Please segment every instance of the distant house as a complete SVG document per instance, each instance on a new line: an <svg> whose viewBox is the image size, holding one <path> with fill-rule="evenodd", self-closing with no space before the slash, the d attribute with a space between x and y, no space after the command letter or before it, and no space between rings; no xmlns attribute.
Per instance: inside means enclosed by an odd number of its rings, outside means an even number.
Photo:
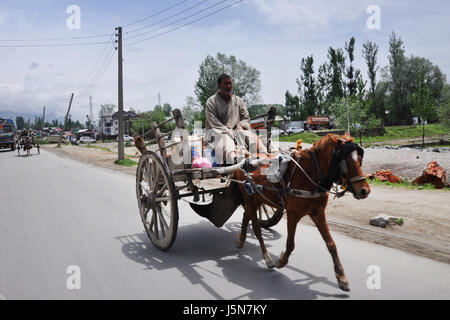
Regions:
<svg viewBox="0 0 450 320"><path fill-rule="evenodd" d="M109 113L111 114L108 114L100 116L100 125L102 134L106 136L117 135L117 133L114 133L113 130L113 117L112 119L113 113Z"/></svg>
<svg viewBox="0 0 450 320"><path fill-rule="evenodd" d="M140 116L133 112L128 111L124 111L123 113L124 121L124 135L131 135L131 129L130 131L133 122L140 118ZM113 125L112 126L114 134L112 135L118 135L118 112L115 112L112 116L112 121Z"/></svg>
<svg viewBox="0 0 450 320"><path fill-rule="evenodd" d="M100 117L100 123L101 131L104 136L118 136L118 111L111 114L107 114ZM124 111L123 116L124 114L124 135L131 135L131 129L132 123L136 120L140 118L140 116L133 112L129 111Z"/></svg>

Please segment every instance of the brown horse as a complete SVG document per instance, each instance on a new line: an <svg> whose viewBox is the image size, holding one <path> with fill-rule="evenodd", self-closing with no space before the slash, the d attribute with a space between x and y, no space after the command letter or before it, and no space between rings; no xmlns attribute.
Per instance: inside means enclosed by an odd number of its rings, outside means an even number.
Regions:
<svg viewBox="0 0 450 320"><path fill-rule="evenodd" d="M340 288L345 291L349 291L348 282L339 259L335 243L330 233L325 214L326 207L330 188L334 183L347 185L347 190L351 192L356 199L365 199L370 192L370 188L361 170L363 151L359 146L353 143L353 139L349 136L340 136L329 134L313 144L312 148L293 152L292 157L295 161L291 161L280 183L273 184L266 180L266 176L261 173L261 168L250 173L254 186L259 186L259 191L254 194L248 192L243 184L240 184L245 206L241 232L238 237L237 247L242 248L246 238L247 227L250 220L255 234L261 246L263 256L269 268L281 268L286 265L295 245L294 241L297 224L303 216L309 215L319 230L333 259L335 274ZM276 205L286 208L288 233L285 253L283 251L275 264L268 253L261 235L261 229L258 223L257 210L263 202L272 207ZM236 174L236 179L243 181L246 180L246 174L239 170Z"/></svg>

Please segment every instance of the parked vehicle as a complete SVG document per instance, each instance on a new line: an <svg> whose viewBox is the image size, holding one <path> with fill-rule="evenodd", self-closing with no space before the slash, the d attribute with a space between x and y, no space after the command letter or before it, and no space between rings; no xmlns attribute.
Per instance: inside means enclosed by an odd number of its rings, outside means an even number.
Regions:
<svg viewBox="0 0 450 320"><path fill-rule="evenodd" d="M307 118L307 123L308 127L314 130L323 129L321 128L329 129L333 129L335 126L334 121L335 120L328 116L311 116Z"/></svg>
<svg viewBox="0 0 450 320"><path fill-rule="evenodd" d="M286 129L286 134L290 135L291 134L301 133L305 131L303 128L294 127L290 127Z"/></svg>
<svg viewBox="0 0 450 320"><path fill-rule="evenodd" d="M134 138L128 135L124 135L124 142L134 142ZM117 136L117 141L119 140Z"/></svg>
<svg viewBox="0 0 450 320"><path fill-rule="evenodd" d="M81 143L96 143L96 140L88 136L82 136L79 141Z"/></svg>
<svg viewBox="0 0 450 320"><path fill-rule="evenodd" d="M15 150L16 142L16 135L15 128L13 120L9 119L4 119L0 118L0 148L10 148L12 152L13 151Z"/></svg>
<svg viewBox="0 0 450 320"><path fill-rule="evenodd" d="M50 143L58 143L60 138L60 135L51 135L46 138L46 140ZM66 136L62 136L61 143L68 144L69 142Z"/></svg>

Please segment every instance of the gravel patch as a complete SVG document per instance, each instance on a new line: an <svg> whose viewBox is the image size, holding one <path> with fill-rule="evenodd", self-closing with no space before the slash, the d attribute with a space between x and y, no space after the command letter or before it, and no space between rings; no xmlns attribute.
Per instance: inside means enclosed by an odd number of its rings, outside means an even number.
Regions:
<svg viewBox="0 0 450 320"><path fill-rule="evenodd" d="M379 170L389 170L396 175L411 182L423 173L421 172L426 169L428 164L432 161L437 161L438 164L448 172L450 168L450 152L436 152L418 149L403 148L395 149L388 149L381 147L370 147L365 149L365 153L362 168L365 173L374 173Z"/></svg>
<svg viewBox="0 0 450 320"><path fill-rule="evenodd" d="M394 174L398 176L402 179L406 179L411 182L421 175L431 161L435 161L449 173L450 167L450 155L449 148L440 148L440 152L435 152L433 148L423 149L391 147L371 147L365 148L364 158L362 167L364 174L374 173L380 170L389 170ZM289 142L280 142L279 147L283 149L287 149L295 146L295 143ZM311 147L311 144L303 144L304 149Z"/></svg>

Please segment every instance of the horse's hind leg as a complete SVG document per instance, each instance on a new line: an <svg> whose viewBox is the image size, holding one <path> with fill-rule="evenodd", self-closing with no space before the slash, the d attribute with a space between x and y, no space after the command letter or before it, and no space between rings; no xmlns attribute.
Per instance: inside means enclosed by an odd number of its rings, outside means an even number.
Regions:
<svg viewBox="0 0 450 320"><path fill-rule="evenodd" d="M244 245L246 239L248 223L249 223L250 217L247 211L247 209L246 207L243 216L243 218L241 228L241 232L238 236L238 238L236 244L237 248L241 249Z"/></svg>
<svg viewBox="0 0 450 320"><path fill-rule="evenodd" d="M254 233L258 240L261 247L262 253L267 266L270 268L276 267L270 255L267 250L262 237L261 228L258 222L257 216L257 212L256 208L258 208L253 204L247 206L247 213L252 222L252 226Z"/></svg>
<svg viewBox="0 0 450 320"><path fill-rule="evenodd" d="M335 273L338 283L340 289L344 291L350 291L349 287L349 283L345 275L344 270L339 259L337 251L336 245L330 233L328 225L325 217L324 208L323 210L319 210L314 213L310 215L312 220L313 220L326 244L329 251L331 255L333 260Z"/></svg>
<svg viewBox="0 0 450 320"><path fill-rule="evenodd" d="M287 226L288 232L286 244L286 251L285 251L281 253L279 258L276 263L276 268L281 268L285 266L288 262L290 256L295 247L295 238L296 228L298 223L300 219L301 218L294 213L296 212L287 212Z"/></svg>

